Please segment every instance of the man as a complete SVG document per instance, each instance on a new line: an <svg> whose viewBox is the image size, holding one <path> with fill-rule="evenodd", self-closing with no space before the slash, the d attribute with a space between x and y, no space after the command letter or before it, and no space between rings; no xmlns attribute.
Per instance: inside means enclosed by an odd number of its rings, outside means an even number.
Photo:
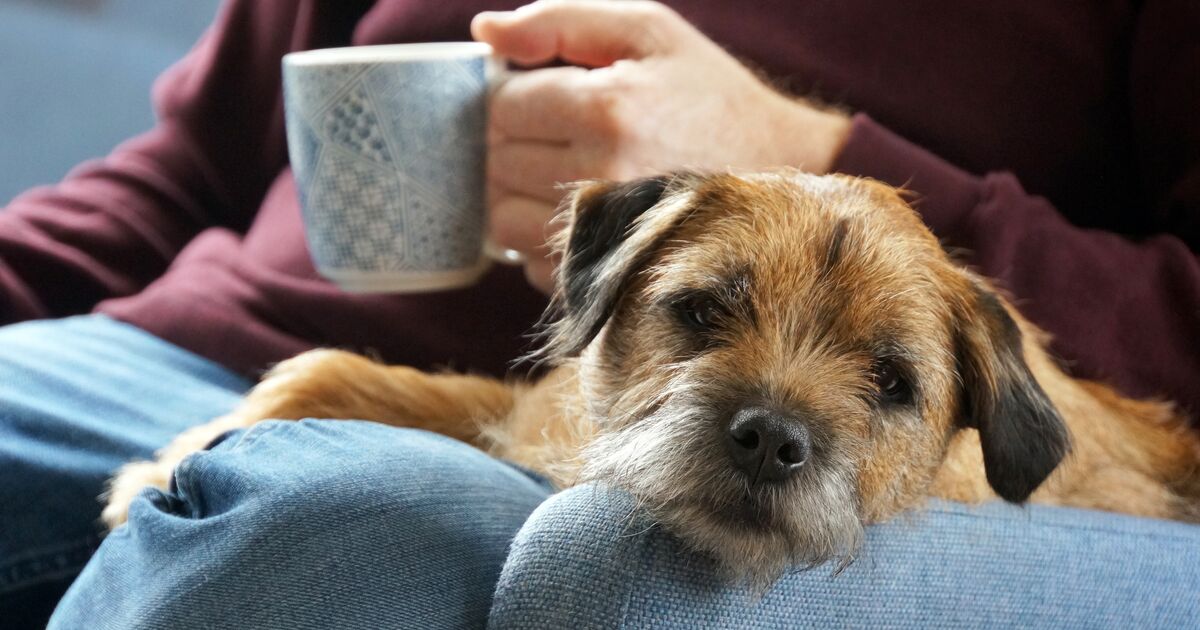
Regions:
<svg viewBox="0 0 1200 630"><path fill-rule="evenodd" d="M2 385L0 489L4 502L0 590L8 618L49 607L96 544L93 497L110 471L123 460L146 457L178 430L223 412L266 365L318 344L373 350L391 362L500 372L521 348L521 336L542 309L553 261L545 259L546 224L559 195L554 183L592 177L623 178L682 167L712 168L786 165L875 177L914 190L922 216L936 234L1012 292L1032 320L1056 335L1055 349L1082 376L1103 377L1131 395L1169 397L1194 410L1200 400L1200 152L1197 9L1180 1L1084 9L1033 4L967 8L947 1L922 9L873 3L676 3L679 13L644 3L546 3L474 19L472 34L520 64L564 63L518 75L495 94L490 134L489 197L495 241L528 254L525 275L501 268L471 290L419 296L348 296L317 277L305 251L284 143L278 65L282 53L301 48L466 38L471 15L485 8L465 1L436 6L401 0L336 3L231 1L199 46L155 86L160 125L56 186L17 198L0 217L0 317L13 322L96 311L102 315L0 328ZM151 619L166 626L283 624L298 619L367 624L390 618L453 625L483 620L508 541L548 491L536 478L426 435L361 424L316 423L266 427L230 437L177 472L174 492L134 503L129 526L109 538L62 606L55 623L123 626ZM713 41L794 89L859 114L851 117L776 94Z"/></svg>

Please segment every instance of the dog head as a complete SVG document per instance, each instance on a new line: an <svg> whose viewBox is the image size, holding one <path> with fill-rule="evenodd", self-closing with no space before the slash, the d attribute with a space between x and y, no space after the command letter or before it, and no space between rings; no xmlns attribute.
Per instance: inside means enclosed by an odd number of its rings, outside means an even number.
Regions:
<svg viewBox="0 0 1200 630"><path fill-rule="evenodd" d="M597 434L583 452L583 478L609 481L630 491L653 516L693 547L710 554L735 575L764 583L789 566L849 558L861 540L862 526L919 503L928 491L954 433L967 427L979 430L988 482L1007 501L1023 501L1057 465L1067 448L1065 427L1023 360L1022 335L1002 300L984 281L952 263L912 209L889 187L868 180L782 171L749 175L675 175L620 184L586 183L574 191L557 247L562 257L546 350L554 361L576 361L581 392Z"/></svg>

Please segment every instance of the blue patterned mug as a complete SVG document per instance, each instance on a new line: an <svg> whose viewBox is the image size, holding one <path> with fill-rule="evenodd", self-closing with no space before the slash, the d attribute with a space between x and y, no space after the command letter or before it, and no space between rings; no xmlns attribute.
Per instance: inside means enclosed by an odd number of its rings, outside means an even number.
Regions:
<svg viewBox="0 0 1200 630"><path fill-rule="evenodd" d="M417 292L461 287L475 283L490 265L484 242L485 140L489 86L501 76L504 67L486 43L407 44L314 50L289 54L282 59L288 149L303 214L308 245L318 271L344 289L355 292Z"/></svg>

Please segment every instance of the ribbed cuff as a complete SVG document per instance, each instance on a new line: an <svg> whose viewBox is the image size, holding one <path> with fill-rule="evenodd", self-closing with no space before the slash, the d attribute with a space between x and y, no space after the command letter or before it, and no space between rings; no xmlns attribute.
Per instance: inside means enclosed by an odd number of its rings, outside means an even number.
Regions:
<svg viewBox="0 0 1200 630"><path fill-rule="evenodd" d="M913 205L933 232L941 238L951 238L961 223L977 206L983 195L984 186L982 180L954 166L930 152L908 141L877 123L864 113L853 116L851 129L845 144L830 170L849 175L869 177L915 193Z"/></svg>

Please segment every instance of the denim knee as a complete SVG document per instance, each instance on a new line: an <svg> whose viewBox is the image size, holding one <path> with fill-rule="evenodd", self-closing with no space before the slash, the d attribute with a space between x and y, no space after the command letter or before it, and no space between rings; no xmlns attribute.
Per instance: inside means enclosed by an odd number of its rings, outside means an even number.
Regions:
<svg viewBox="0 0 1200 630"><path fill-rule="evenodd" d="M430 432L392 427L369 422L313 419L298 421L267 421L243 431L232 432L205 450L186 458L176 470L171 493L146 494L149 507L196 519L220 519L225 512L259 509L258 527L278 519L293 527L299 521L332 519L344 520L350 515L393 509L420 512L423 508L452 500L457 503L477 502L491 516L503 517L513 493L539 502L550 490L544 481L519 469L503 463L462 442ZM459 516L466 521L480 517L476 510Z"/></svg>
<svg viewBox="0 0 1200 630"><path fill-rule="evenodd" d="M481 626L490 607L493 588L513 537L528 515L550 492L542 482L461 442L430 433L363 422L306 420L299 422L265 422L227 437L210 450L190 456L178 467L173 492L146 492L131 507L129 524L110 535L55 615L64 621L85 611L111 621L112 628L135 619L162 619L162 627L208 626L248 627L288 625L298 628L416 625L424 627Z"/></svg>
<svg viewBox="0 0 1200 630"><path fill-rule="evenodd" d="M1195 588L1200 582L1200 526L1100 512L1043 506L1017 507L998 502L975 507L936 500L917 512L870 528L858 558L841 573L832 564L786 574L765 594L724 579L711 560L696 555L638 511L636 501L625 492L588 484L563 491L541 505L529 518L516 538L497 587L490 623L492 628L623 628L972 627L1193 627L1200 614Z"/></svg>

